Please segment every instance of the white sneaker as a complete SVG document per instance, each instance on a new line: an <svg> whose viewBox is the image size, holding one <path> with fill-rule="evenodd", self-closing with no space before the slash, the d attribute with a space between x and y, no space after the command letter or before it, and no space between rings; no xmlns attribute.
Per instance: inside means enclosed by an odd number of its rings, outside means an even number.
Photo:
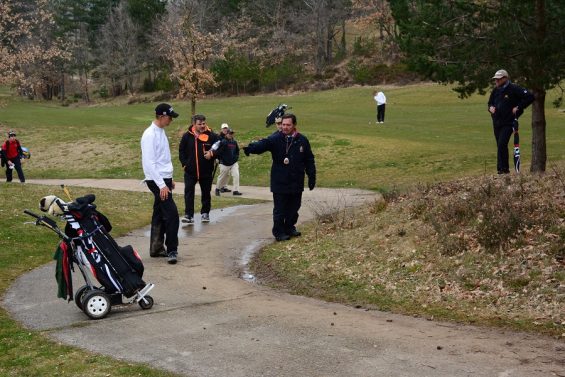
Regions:
<svg viewBox="0 0 565 377"><path fill-rule="evenodd" d="M207 213L203 213L201 216L201 221L204 222L210 222L209 214Z"/></svg>

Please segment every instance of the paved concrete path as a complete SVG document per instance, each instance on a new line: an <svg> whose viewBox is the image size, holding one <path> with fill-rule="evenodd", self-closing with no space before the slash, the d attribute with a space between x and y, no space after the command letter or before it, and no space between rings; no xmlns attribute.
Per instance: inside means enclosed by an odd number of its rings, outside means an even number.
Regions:
<svg viewBox="0 0 565 377"><path fill-rule="evenodd" d="M107 318L97 321L88 320L76 307L55 297L54 264L49 264L21 276L5 295L2 304L23 325L64 343L129 361L141 362L189 376L245 377L274 376L446 376L500 376L565 376L565 343L545 337L436 322L375 311L367 311L278 292L252 282L245 262L262 246L273 241L270 235L272 203L213 210L209 224L197 224L180 229L179 263L171 267L162 259L148 258L148 228L137 230L117 241L121 244L132 244L144 258L146 272L144 279L157 285L151 294L156 301L153 309L145 311L136 306L114 308ZM305 193L301 220L312 219L312 211L375 200L375 194L358 190L316 190ZM134 181L110 180L79 180L81 185L110 188L147 190ZM268 199L270 195L267 189L242 187L245 196ZM70 186L79 183L74 180L50 182L57 185L64 183ZM76 288L83 282L76 276Z"/></svg>

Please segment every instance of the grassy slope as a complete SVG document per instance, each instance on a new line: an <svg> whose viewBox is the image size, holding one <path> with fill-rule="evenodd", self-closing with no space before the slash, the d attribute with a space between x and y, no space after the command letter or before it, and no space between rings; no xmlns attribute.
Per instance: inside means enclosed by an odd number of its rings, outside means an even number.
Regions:
<svg viewBox="0 0 565 377"><path fill-rule="evenodd" d="M350 211L340 208L316 208L317 220L304 229L304 236L291 242L275 244L265 248L253 262L256 276L268 284L299 294L362 307L461 322L498 326L565 337L565 207L565 163L543 176L521 175L473 177L431 186L424 185L412 192Z"/></svg>

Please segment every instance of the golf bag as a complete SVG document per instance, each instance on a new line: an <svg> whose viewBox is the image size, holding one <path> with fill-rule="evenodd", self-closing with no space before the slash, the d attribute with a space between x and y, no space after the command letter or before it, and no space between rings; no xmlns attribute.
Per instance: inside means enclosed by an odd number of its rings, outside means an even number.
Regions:
<svg viewBox="0 0 565 377"><path fill-rule="evenodd" d="M138 253L130 246L120 247L110 235L111 225L108 219L96 209L94 194L81 197L70 203L66 203L52 195L40 199L40 209L54 216L60 216L67 222L63 232L54 220L46 216L39 216L27 210L23 211L36 219L35 224L47 227L59 235L62 240L54 257L57 261L56 272L58 287L58 296L69 301L74 300L76 305L92 319L104 318L110 311L112 305L122 305L137 302L142 309L150 309L153 305L153 298L147 294L155 286L151 283L146 284L143 279L144 266ZM86 283L73 294L72 280L71 276L76 263Z"/></svg>
<svg viewBox="0 0 565 377"><path fill-rule="evenodd" d="M95 199L95 195L89 195L77 199L72 203L68 204L63 216L66 221L65 233L71 240L77 261L81 264L87 266L92 274L104 288L107 294L120 293L127 297L131 297L140 289L146 285L142 278L144 268L141 259L135 250L130 246L120 247L110 235L111 225L108 219L98 211L93 203Z"/></svg>
<svg viewBox="0 0 565 377"><path fill-rule="evenodd" d="M268 114L266 118L266 127L268 127L275 123L275 119L284 115L286 110L291 108L287 106L289 105L284 104L280 104Z"/></svg>

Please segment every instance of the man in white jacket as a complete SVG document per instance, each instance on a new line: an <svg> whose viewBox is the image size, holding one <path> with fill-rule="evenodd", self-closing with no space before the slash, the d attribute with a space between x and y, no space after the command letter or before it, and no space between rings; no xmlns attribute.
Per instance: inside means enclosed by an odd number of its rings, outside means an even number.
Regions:
<svg viewBox="0 0 565 377"><path fill-rule="evenodd" d="M172 191L175 186L173 179L173 167L168 140L164 130L178 115L169 104L163 103L155 108L156 118L144 132L141 139L142 163L145 178L145 182L155 197L151 226L150 247L150 257L156 257L166 256L169 264L177 263L179 218L177 207L173 199ZM166 252L164 246L166 244Z"/></svg>
<svg viewBox="0 0 565 377"><path fill-rule="evenodd" d="M374 94L374 100L376 101L377 105L377 123L384 123L385 112L386 102L386 97L382 91L375 91Z"/></svg>

